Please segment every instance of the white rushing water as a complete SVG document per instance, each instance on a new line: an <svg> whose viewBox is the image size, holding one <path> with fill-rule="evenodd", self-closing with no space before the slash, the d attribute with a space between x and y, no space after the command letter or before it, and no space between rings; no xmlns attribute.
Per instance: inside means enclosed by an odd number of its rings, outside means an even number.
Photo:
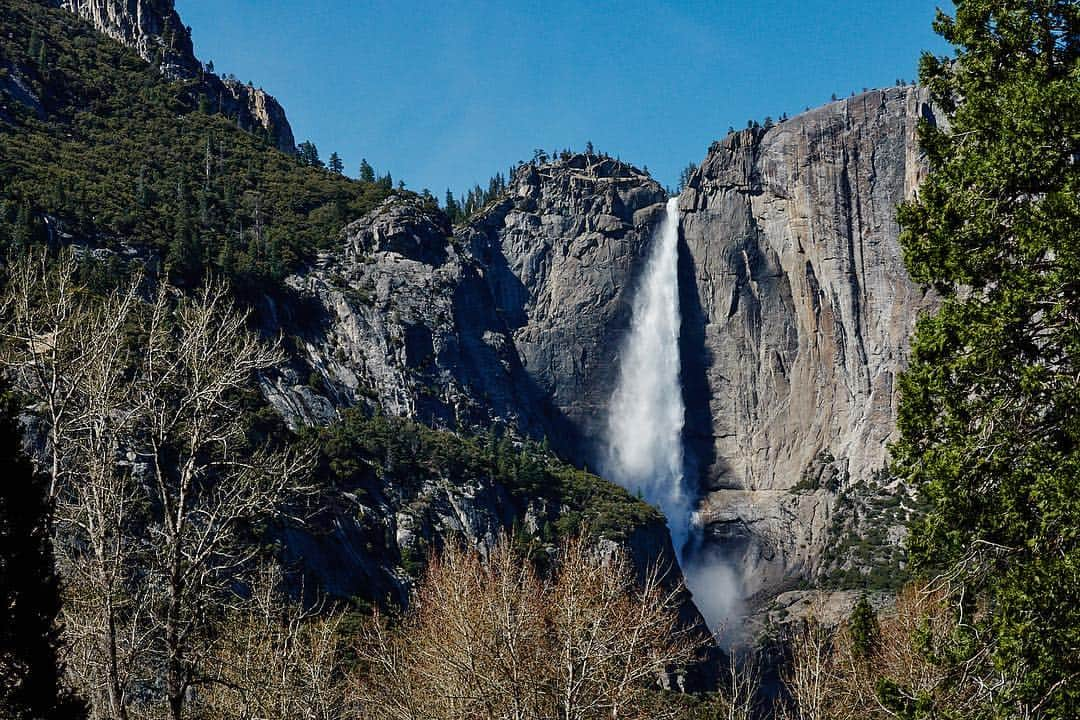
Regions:
<svg viewBox="0 0 1080 720"><path fill-rule="evenodd" d="M631 332L622 350L619 381L609 407L605 472L606 476L661 509L667 518L674 546L681 563L684 544L688 538L692 511L690 495L684 486L684 460L682 439L685 411L681 388L679 343L680 321L677 268L679 219L677 197L667 201L665 216L654 237L645 271L633 303Z"/></svg>
<svg viewBox="0 0 1080 720"><path fill-rule="evenodd" d="M681 324L678 281L678 207L676 197L668 201L665 216L654 237L644 274L633 303L631 331L621 352L619 382L609 405L605 475L660 509L666 517L679 564L696 605L721 644L731 643L737 635L741 593L736 573L715 548L704 548L700 542L688 542L696 525L695 498L686 481L682 433L686 416L681 387L679 337Z"/></svg>

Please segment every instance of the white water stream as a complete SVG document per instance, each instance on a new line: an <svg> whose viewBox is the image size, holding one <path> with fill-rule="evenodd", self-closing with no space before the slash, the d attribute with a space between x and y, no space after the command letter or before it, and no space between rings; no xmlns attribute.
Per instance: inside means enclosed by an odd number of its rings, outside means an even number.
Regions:
<svg viewBox="0 0 1080 720"><path fill-rule="evenodd" d="M677 270L679 217L677 197L667 201L665 216L655 235L642 279L633 304L631 332L621 355L619 380L609 407L606 462L604 469L606 476L660 509L667 518L674 546L680 562L689 533L692 499L684 486L684 460L682 439L685 411L681 388L679 347L680 319Z"/></svg>

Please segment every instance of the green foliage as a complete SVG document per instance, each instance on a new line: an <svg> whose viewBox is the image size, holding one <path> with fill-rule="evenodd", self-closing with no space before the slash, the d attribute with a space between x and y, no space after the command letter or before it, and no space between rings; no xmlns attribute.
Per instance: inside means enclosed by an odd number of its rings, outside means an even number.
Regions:
<svg viewBox="0 0 1080 720"><path fill-rule="evenodd" d="M344 163L337 152L333 152L328 161L327 168L332 172L338 175L342 175L344 172Z"/></svg>
<svg viewBox="0 0 1080 720"><path fill-rule="evenodd" d="M691 162L681 171L677 191L680 193L686 188L691 178L697 169L697 165Z"/></svg>
<svg viewBox="0 0 1080 720"><path fill-rule="evenodd" d="M4 387L0 389L0 550L0 717L22 719L45 717L74 718L82 716L80 705L68 695L61 683L62 667L58 656L61 645L56 620L60 607L59 584L52 553L49 489L47 478L36 472L22 448L22 428L17 418L21 409Z"/></svg>
<svg viewBox="0 0 1080 720"><path fill-rule="evenodd" d="M486 189L477 184L462 197L455 199L451 191L447 190L444 211L454 225L463 222L506 193L508 187L506 178L500 173L496 173L489 181Z"/></svg>
<svg viewBox="0 0 1080 720"><path fill-rule="evenodd" d="M360 164L359 179L364 182L373 183L375 182L375 172L373 168L366 159L362 159Z"/></svg>
<svg viewBox="0 0 1080 720"><path fill-rule="evenodd" d="M456 485L468 485L482 479L501 486L510 494L517 516L522 518L529 503L551 507L550 525L542 528L537 539L547 543L577 533L584 522L593 533L617 540L626 539L637 527L664 520L655 509L631 497L626 491L591 474L569 466L534 444L513 441L495 431L483 436L467 437L446 431L433 430L411 420L381 416L368 417L360 410L347 410L340 421L320 432L321 474L340 489L360 489L374 496L387 484L407 498L415 496L425 484L451 477Z"/></svg>
<svg viewBox="0 0 1080 720"><path fill-rule="evenodd" d="M934 28L959 49L956 62L926 55L921 62L921 77L948 118L947 127L922 126L919 136L932 168L916 199L899 210L905 259L912 276L944 293L942 308L917 324L910 370L901 378L899 426L903 438L894 451L897 472L919 486L933 506L929 515L915 526L911 543L914 558L925 573L956 569L965 598L976 598L986 610L970 628L969 657L989 651L996 672L1015 680L987 700L992 712L1021 714L1037 706L1042 717L1071 718L1080 701L1080 335L1080 5L1070 0L965 0L957 3L956 18L939 15Z"/></svg>
<svg viewBox="0 0 1080 720"><path fill-rule="evenodd" d="M819 586L831 589L855 589L877 591L895 591L909 581L908 555L904 547L890 538L890 533L900 529L926 514L926 508L918 496L900 485L895 484L887 472L880 471L868 480L855 482L840 492L833 510L829 530L830 541L825 548L817 581ZM826 465L821 477L827 474L832 478L835 467ZM819 482L814 480L809 486L817 487Z"/></svg>
<svg viewBox="0 0 1080 720"><path fill-rule="evenodd" d="M318 150L314 143L310 141L306 141L297 146L297 154L301 163L310 167L324 167L324 164L320 158Z"/></svg>
<svg viewBox="0 0 1080 720"><path fill-rule="evenodd" d="M0 16L0 34L7 39L0 50L0 64L20 73L41 102L41 113L0 90L4 111L0 111L0 246L19 246L48 239L45 214L60 219L66 232L112 248L126 245L167 258L177 281L197 282L208 269L230 275L240 287L263 288L314 257L319 250L332 248L342 225L363 215L389 195L387 186L354 180L309 165L272 147L265 137L240 130L232 118L207 112L217 104L217 98L206 98L198 81L167 82L133 52L103 37L71 13L28 0L9 0ZM38 60L48 58L48 74L40 72Z"/></svg>
<svg viewBox="0 0 1080 720"><path fill-rule="evenodd" d="M858 658L867 658L874 652L880 641L880 630L876 613L870 603L865 592L860 597L853 609L848 625L848 629L852 644L853 653Z"/></svg>

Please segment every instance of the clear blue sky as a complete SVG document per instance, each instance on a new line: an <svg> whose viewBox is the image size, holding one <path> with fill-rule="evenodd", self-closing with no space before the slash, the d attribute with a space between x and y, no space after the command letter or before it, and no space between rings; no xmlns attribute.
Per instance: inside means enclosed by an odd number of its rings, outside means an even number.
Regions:
<svg viewBox="0 0 1080 720"><path fill-rule="evenodd" d="M915 77L919 52L949 50L930 28L936 5L952 10L948 0L748 0L665 2L554 0L528 2L305 0L177 0L178 11L193 31L196 52L203 61L213 60L217 70L264 87L284 104L298 141L313 140L324 159L335 149L343 158L347 173L355 176L361 157L417 190L428 187L441 199L448 186L458 192L531 155L535 147L581 149L590 139L596 148L648 169L663 183L673 185L685 164L702 160L710 142L753 119L797 113L840 95Z"/></svg>

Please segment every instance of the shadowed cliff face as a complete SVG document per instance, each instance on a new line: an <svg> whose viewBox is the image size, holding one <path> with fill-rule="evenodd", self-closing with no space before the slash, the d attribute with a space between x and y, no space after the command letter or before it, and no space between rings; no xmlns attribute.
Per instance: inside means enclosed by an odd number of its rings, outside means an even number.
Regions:
<svg viewBox="0 0 1080 720"><path fill-rule="evenodd" d="M528 378L546 396L555 436L551 440L581 463L597 467L597 445L605 432L607 407L617 378L619 349L629 325L635 281L644 264L648 242L663 213L666 194L657 182L630 165L596 155L577 154L548 164L523 166L514 174L508 196L457 234L485 267L484 276L501 317L505 320Z"/></svg>
<svg viewBox="0 0 1080 720"><path fill-rule="evenodd" d="M190 33L176 12L172 0L60 0L61 7L82 17L95 26L100 32L133 49L147 62L157 63L163 75L171 79L195 77L202 66L195 57Z"/></svg>
<svg viewBox="0 0 1080 720"><path fill-rule="evenodd" d="M925 169L917 148L915 129L919 118L934 119L925 93L915 87L871 92L831 104L765 130L745 130L715 144L679 199L687 257L683 261L684 355L688 360L688 445L700 464L706 532L740 565L747 593L776 589L787 578L813 575L822 552L837 487L812 489L818 478L834 476L849 484L868 477L886 463L888 442L893 438L896 414L895 377L906 363L909 337L919 312L933 302L907 278L898 241L895 206L913 193Z"/></svg>
<svg viewBox="0 0 1080 720"><path fill-rule="evenodd" d="M290 294L265 301L259 316L266 334L286 333L291 361L262 382L266 398L293 427L331 424L345 407L359 406L468 434L498 424L538 439L552 434L562 415L525 369L503 314L491 291L495 266L482 264L453 232L445 215L423 199L403 193L389 196L377 209L342 230L337 250L323 254L315 265L287 279ZM368 478L362 493L348 492L328 512L317 532L287 529L284 539L287 558L299 562L331 592L345 596L372 589L404 598L406 578L394 565L400 557L420 557L448 537L459 537L484 548L517 521L530 533L555 522L572 507L547 499L552 488L537 488L537 497L521 498L491 478L449 463L425 469L425 480L411 485L379 475ZM650 512L647 522L629 521L622 540L639 570L675 554L661 516ZM687 599L680 607L687 622L701 626L701 618ZM675 569L671 581L682 579Z"/></svg>
<svg viewBox="0 0 1080 720"><path fill-rule="evenodd" d="M233 119L245 130L266 134L273 145L288 153L295 153L295 140L284 110L277 100L261 89L207 72L194 54L190 31L175 10L173 0L51 0L57 5L85 19L100 32L133 49L146 61L157 65L163 76L171 80L195 80L200 85L199 90L208 100L212 109Z"/></svg>

